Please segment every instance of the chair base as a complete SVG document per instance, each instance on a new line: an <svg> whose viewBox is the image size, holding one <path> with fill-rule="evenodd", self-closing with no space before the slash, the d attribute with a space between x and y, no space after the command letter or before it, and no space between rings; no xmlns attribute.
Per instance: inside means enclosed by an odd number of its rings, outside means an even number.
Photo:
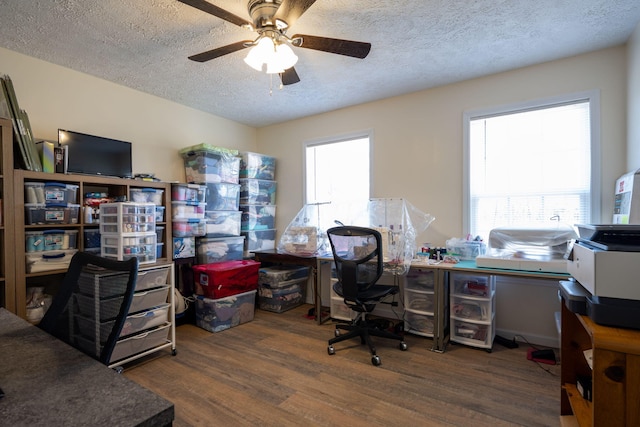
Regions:
<svg viewBox="0 0 640 427"><path fill-rule="evenodd" d="M379 328L366 320L366 313L361 313L349 324L337 324L335 331L336 336L328 341L328 352L331 356L336 353L333 344L358 337L359 337L362 345L367 344L369 348L372 357L371 362L376 366L380 365L381 361L371 338L373 336L391 339L400 341L399 348L403 351L408 350L403 336ZM348 332L341 335L340 330L345 330Z"/></svg>

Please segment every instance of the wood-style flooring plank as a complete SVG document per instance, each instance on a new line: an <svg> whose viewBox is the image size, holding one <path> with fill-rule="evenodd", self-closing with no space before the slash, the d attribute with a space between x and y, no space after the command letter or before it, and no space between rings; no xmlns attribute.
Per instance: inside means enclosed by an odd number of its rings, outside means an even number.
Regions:
<svg viewBox="0 0 640 427"><path fill-rule="evenodd" d="M175 403L175 426L340 426L558 426L560 393L559 366L539 365L526 359L527 345L511 350L495 344L492 352L450 343L444 353L431 352L431 339L412 335L405 336L409 351L400 351L395 341L373 338L383 365L376 367L371 364L368 349L355 340L336 344L336 355L327 355L327 340L334 336L332 322L320 326L303 316L311 306L305 305L283 313L274 313L257 310L253 321L218 333L211 333L189 324L177 327L177 356L164 351L126 367L124 375Z"/></svg>

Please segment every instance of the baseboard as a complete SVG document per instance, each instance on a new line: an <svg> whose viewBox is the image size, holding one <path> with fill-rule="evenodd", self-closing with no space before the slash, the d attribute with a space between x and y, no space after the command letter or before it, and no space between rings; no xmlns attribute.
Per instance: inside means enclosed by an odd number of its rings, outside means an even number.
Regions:
<svg viewBox="0 0 640 427"><path fill-rule="evenodd" d="M516 337L516 341L525 344L527 343L543 347L554 348L560 348L559 338L558 336L552 337L547 336L543 336L522 332L510 330L496 329L496 334L501 336L510 340Z"/></svg>

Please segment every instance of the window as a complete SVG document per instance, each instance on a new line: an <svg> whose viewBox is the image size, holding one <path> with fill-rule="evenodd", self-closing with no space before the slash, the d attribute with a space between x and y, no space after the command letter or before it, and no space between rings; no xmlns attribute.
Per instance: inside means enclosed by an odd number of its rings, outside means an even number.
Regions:
<svg viewBox="0 0 640 427"><path fill-rule="evenodd" d="M305 144L305 204L331 202L340 202L367 201L370 196L370 134L365 134L328 141L309 142Z"/></svg>
<svg viewBox="0 0 640 427"><path fill-rule="evenodd" d="M487 111L465 113L464 121L465 129L465 190L465 231L474 236L479 235L486 239L491 229L502 226L535 226L555 219L568 224L589 223L598 219L599 213L595 206L599 201L599 127L598 123L599 107L597 93L592 92L552 100Z"/></svg>

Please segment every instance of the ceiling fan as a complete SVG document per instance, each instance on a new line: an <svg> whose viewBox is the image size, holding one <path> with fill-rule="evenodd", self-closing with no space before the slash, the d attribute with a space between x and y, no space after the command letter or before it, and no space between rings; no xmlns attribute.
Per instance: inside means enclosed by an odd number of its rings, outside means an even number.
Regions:
<svg viewBox="0 0 640 427"><path fill-rule="evenodd" d="M286 32L294 22L317 0L248 0L248 10L252 23L204 0L177 0L183 3L239 26L249 29L258 33L258 37L254 40L245 40L190 56L190 60L204 62L247 48L252 48L244 62L258 70L262 70L266 65L266 72L272 74L279 73L283 85L289 85L301 81L293 66L298 59L289 46L311 49L363 59L367 56L371 48L371 43L300 34L296 34L291 37L287 36Z"/></svg>

